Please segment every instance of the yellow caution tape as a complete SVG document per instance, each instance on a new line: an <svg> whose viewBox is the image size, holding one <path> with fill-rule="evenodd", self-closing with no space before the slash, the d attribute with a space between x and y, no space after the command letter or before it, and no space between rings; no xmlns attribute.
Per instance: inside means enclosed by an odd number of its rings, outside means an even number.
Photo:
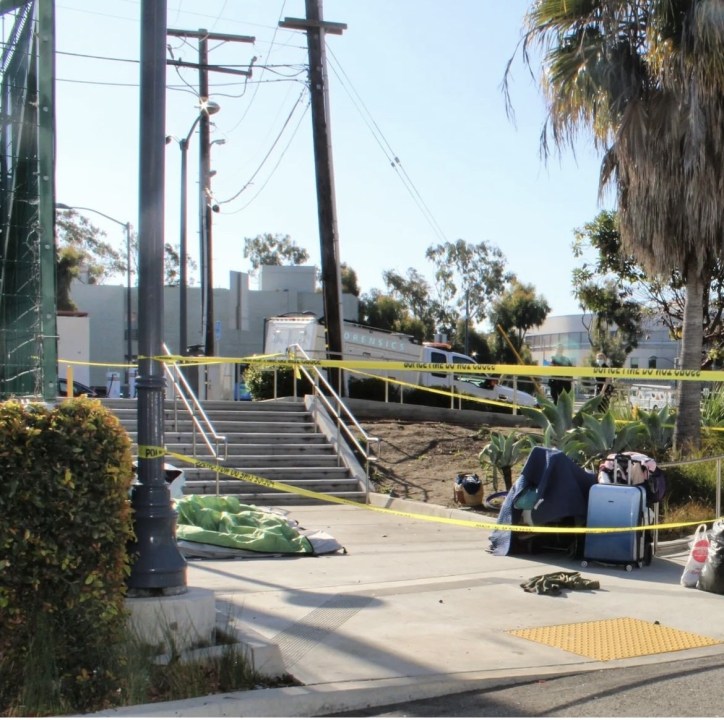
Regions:
<svg viewBox="0 0 724 720"><path fill-rule="evenodd" d="M142 459L157 459L166 455L167 451L160 447L146 446L139 445L138 450L138 457Z"/></svg>
<svg viewBox="0 0 724 720"><path fill-rule="evenodd" d="M495 405L509 409L515 404L512 401L508 402L495 399L487 399L462 393L455 392L426 386L417 385L393 378L357 371L354 374L384 381L385 382L403 387L457 399L466 400L488 405ZM521 407L521 404L515 403L516 407Z"/></svg>
<svg viewBox="0 0 724 720"><path fill-rule="evenodd" d="M549 377L609 377L615 379L677 380L706 381L724 381L724 371L685 370L680 369L624 368L598 368L586 366L572 366L563 368L554 366L495 364L463 364L362 360L292 359L286 356L267 356L197 358L173 357L176 362L251 364L272 364L278 367L294 367L300 365L330 368L366 370L388 370L420 372L446 372L461 375L469 374L514 375L518 376ZM170 356L157 356L156 360L161 361L168 360Z"/></svg>
<svg viewBox="0 0 724 720"><path fill-rule="evenodd" d="M119 367L123 368L130 367L136 367L137 363L127 364L129 363L107 362L108 363L102 362L78 361L71 360L59 359L57 364L70 365L76 365L94 367Z"/></svg>
<svg viewBox="0 0 724 720"><path fill-rule="evenodd" d="M300 365L330 368L366 370L388 370L420 372L444 372L466 375L482 374L545 377L609 377L614 379L661 380L678 380L708 382L724 381L724 370L700 370L636 368L598 368L586 366L567 366L563 368L556 366L495 364L461 364L363 360L291 359L287 356L273 355L258 355L242 357L194 357L175 355L161 355L152 357L139 356L139 360L149 359L161 362L172 362L179 364L260 364L294 368ZM123 363L94 363L61 359L59 363L86 365L128 367Z"/></svg>
<svg viewBox="0 0 724 720"><path fill-rule="evenodd" d="M215 463L197 459L159 447L147 446L139 446L139 458L154 459L164 455L170 456L194 466L208 469L221 474L268 488L309 498L412 519L443 524L493 530L501 530L526 533L559 534L602 534L661 529L668 529L714 523L716 519L610 528L565 527L519 525L441 517L407 512L376 506L321 493L274 481L231 468L226 468Z"/></svg>

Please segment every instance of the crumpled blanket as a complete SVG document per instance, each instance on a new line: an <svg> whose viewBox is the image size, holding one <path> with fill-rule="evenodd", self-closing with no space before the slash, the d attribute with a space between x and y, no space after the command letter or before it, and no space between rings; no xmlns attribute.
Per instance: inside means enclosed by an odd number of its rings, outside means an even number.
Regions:
<svg viewBox="0 0 724 720"><path fill-rule="evenodd" d="M178 539L193 542L262 553L289 554L315 554L314 546L298 527L296 523L278 514L240 503L237 498L226 496L207 496L187 495L176 502Z"/></svg>
<svg viewBox="0 0 724 720"><path fill-rule="evenodd" d="M583 577L577 572L558 572L536 576L525 582L520 585L525 591L538 594L555 595L561 595L561 589L582 590L595 590L600 589L600 582Z"/></svg>

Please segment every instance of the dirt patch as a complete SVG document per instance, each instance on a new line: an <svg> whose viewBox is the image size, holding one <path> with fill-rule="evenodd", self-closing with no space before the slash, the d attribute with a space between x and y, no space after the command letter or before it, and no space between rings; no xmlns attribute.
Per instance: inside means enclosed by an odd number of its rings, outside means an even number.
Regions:
<svg viewBox="0 0 724 720"><path fill-rule="evenodd" d="M486 495L494 491L491 471L480 466L478 455L487 442L491 427L482 431L478 428L441 422L415 422L396 420L364 420L363 425L366 432L380 439L379 452L370 470L370 476L376 487L376 491L396 497L451 507L458 506L454 498L455 479L458 474L477 473L486 486ZM499 490L504 488L502 477L498 477ZM509 433L511 428L500 428Z"/></svg>

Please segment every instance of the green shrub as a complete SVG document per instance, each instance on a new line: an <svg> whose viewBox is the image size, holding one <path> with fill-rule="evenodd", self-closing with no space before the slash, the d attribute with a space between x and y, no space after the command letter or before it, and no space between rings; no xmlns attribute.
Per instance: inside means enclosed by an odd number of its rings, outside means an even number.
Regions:
<svg viewBox="0 0 724 720"><path fill-rule="evenodd" d="M244 381L254 400L264 400L276 397L287 397L294 396L294 380L293 369L282 366L251 364L244 373ZM312 389L310 383L303 374L297 381L297 387L296 392L298 397L311 393ZM275 392L275 370L276 372L276 395Z"/></svg>
<svg viewBox="0 0 724 720"><path fill-rule="evenodd" d="M0 570L4 579L0 587L0 714L56 714L63 711L82 712L108 705L116 693L123 659L114 651L125 635L126 621L124 606L125 582L129 568L126 546L132 535L131 511L128 493L132 479L130 439L118 420L96 400L77 398L50 410L42 405L25 406L13 401L0 404Z"/></svg>
<svg viewBox="0 0 724 720"><path fill-rule="evenodd" d="M378 401L385 401L385 386L387 386L387 400L391 402L395 402L399 401L399 388L393 384L374 378L367 378L363 379L350 377L348 383L349 397L354 398Z"/></svg>
<svg viewBox="0 0 724 720"><path fill-rule="evenodd" d="M667 490L665 501L666 507L674 507L693 502L714 507L715 502L716 486L716 461L710 461L683 465L677 465L664 468L666 478Z"/></svg>
<svg viewBox="0 0 724 720"><path fill-rule="evenodd" d="M423 389L404 389L403 393L404 403L415 405L424 405L434 407L447 408L451 408L451 400L449 396L443 394L431 392Z"/></svg>

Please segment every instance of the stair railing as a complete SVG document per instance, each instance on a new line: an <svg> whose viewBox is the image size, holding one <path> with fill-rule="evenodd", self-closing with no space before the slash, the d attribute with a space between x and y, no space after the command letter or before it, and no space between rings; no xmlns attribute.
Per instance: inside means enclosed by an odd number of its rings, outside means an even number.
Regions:
<svg viewBox="0 0 724 720"><path fill-rule="evenodd" d="M197 433L201 439L215 461L227 459L228 451L228 441L226 436L217 433L184 374L181 369L175 361L168 361L163 363L165 373L173 389L173 422L174 430L178 432L179 424L179 401L189 416L192 422L192 457L197 458ZM216 493L218 496L220 478L217 470L216 475ZM164 342L163 348L165 355L171 355L169 348Z"/></svg>
<svg viewBox="0 0 724 720"><path fill-rule="evenodd" d="M337 432L337 438L336 447L338 462L341 462L341 441L343 436L348 440L363 460L366 478L365 489L365 501L369 504L370 480L369 475L370 461L374 460L379 453L380 439L369 435L360 425L350 410L319 368L313 365L307 366L301 364L299 368L301 373L305 376L312 386L314 395L326 409L335 424ZM298 359L310 359L309 355L298 345L288 347L288 353L291 358ZM297 394L297 376L294 372L293 388L295 397ZM375 454L370 451L373 443L376 447Z"/></svg>

